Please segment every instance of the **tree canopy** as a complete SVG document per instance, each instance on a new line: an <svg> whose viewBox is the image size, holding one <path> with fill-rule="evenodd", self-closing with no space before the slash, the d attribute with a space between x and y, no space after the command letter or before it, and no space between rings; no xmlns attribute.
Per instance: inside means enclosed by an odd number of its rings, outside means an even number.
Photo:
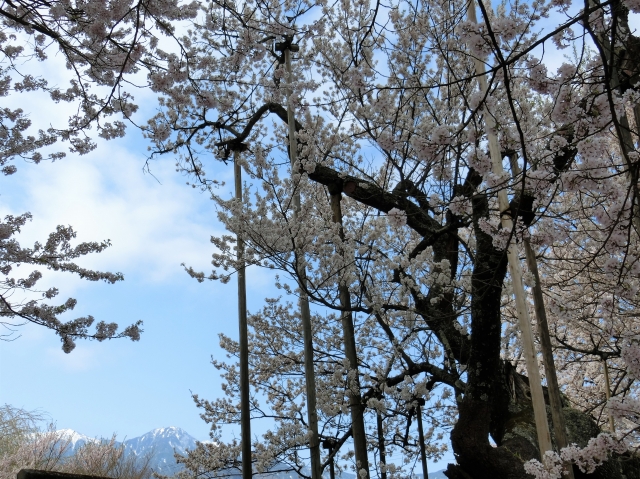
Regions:
<svg viewBox="0 0 640 479"><path fill-rule="evenodd" d="M44 159L59 160L67 153L56 148L58 142L66 142L71 153L84 155L97 147L90 130L95 129L99 137L110 139L124 136L126 122L137 109L132 92L137 86L132 79L142 66L153 61L153 52L161 37L173 35L172 22L195 15L195 3L184 5L169 1L92 1L0 1L0 46L2 62L0 66L0 97L22 94L41 95L51 108L62 102L77 110L67 120L43 130L33 131L31 112L5 106L0 109L0 167L4 176L17 172L15 160L19 158L38 163ZM95 321L91 315L64 322L59 317L76 306L76 300L71 298L58 305L47 304L60 292L55 288L37 289L36 284L42 278L41 267L75 273L87 280L112 283L124 279L121 273L91 271L73 262L81 256L102 251L109 246L109 241L71 244L77 233L69 226L59 226L44 244L36 243L33 248L23 248L15 237L32 215L26 213L18 216L7 216L0 224L0 271L4 277L0 281L0 323L5 329L2 339L13 339L19 325L27 321L52 329L60 336L65 353L75 348L75 339L86 338L101 340L124 337L137 341L140 336L141 320L118 332L118 324L99 321L94 332L89 329ZM66 85L51 84L45 76L34 74L33 60L56 68L60 67L59 54L67 67ZM26 278L12 277L20 264L37 267ZM14 294L25 293L16 301ZM109 121L114 114L118 119Z"/></svg>

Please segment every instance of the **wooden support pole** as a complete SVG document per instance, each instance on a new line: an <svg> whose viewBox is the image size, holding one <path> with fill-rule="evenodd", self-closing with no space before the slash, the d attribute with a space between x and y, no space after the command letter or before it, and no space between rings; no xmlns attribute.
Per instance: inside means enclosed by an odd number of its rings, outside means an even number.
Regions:
<svg viewBox="0 0 640 479"><path fill-rule="evenodd" d="M566 432L566 424L563 411L562 402L554 361L545 307L535 254L528 238L523 241L528 267L534 277L535 283L533 290L534 306L536 313L537 321L543 359L543 364L545 368L554 433L557 447L559 450L568 446L568 438ZM568 479L573 479L573 468L570 464L566 464L567 473L563 476Z"/></svg>
<svg viewBox="0 0 640 479"><path fill-rule="evenodd" d="M336 445L335 440L331 439L327 439L322 442L323 449L327 449L329 451L330 459L330 479L335 479L335 463L333 453L334 453L334 449Z"/></svg>
<svg viewBox="0 0 640 479"><path fill-rule="evenodd" d="M318 431L318 421L316 401L316 387L313 357L313 342L309 301L305 290L307 282L306 271L302 252L294 251L300 293L300 313L303 330L305 381L306 385L308 426L310 431L309 445L311 464L311 471L312 479L322 479L321 468L320 445ZM292 177L296 175L294 169L297 162L297 142L295 134L295 119L291 97L291 89L289 89L287 110L288 114L289 144L290 159L292 170ZM297 45L292 45L290 41L283 43L283 53L285 57L285 66L287 70L287 82L290 87L293 80L291 61L291 51L294 46L297 51ZM298 191L293 195L294 221L296 223L300 213L301 205L300 195Z"/></svg>
<svg viewBox="0 0 640 479"><path fill-rule="evenodd" d="M422 411L421 406L425 405L425 401L424 398L418 398L417 401L416 411L418 424L419 439L419 443L421 455L421 459L424 479L428 479L428 469L426 455L424 434L422 416Z"/></svg>
<svg viewBox="0 0 640 479"><path fill-rule="evenodd" d="M376 413L377 419L377 426L378 446L380 457L379 461L380 465L380 479L387 479L386 466L386 451L384 434L384 430L383 419L381 414L378 410Z"/></svg>
<svg viewBox="0 0 640 479"><path fill-rule="evenodd" d="M240 360L240 395L241 417L241 445L242 479L252 479L251 434L250 421L251 417L250 402L249 375L247 314L246 297L246 281L244 257L245 246L242 234L238 232L237 237L238 285L238 305ZM239 155L243 148L235 148L234 153L234 171L235 197L242 205L242 171L239 162Z"/></svg>
<svg viewBox="0 0 640 479"><path fill-rule="evenodd" d="M364 420L364 407L361 396L358 369L358 363L353 316L351 309L350 295L347 284L339 280L338 287L340 305L342 309L341 317L343 329L345 352L349 365L350 372L355 371L353 380L347 379L347 392L352 422L352 434L354 442L354 448L358 474L363 470L367 474L363 477L369 478L369 470L367 446L366 432ZM333 221L339 225L339 237L340 241L345 241L341 205L342 191L334 191L330 189L331 207L333 214ZM343 255L343 251L338 247L339 254Z"/></svg>
<svg viewBox="0 0 640 479"><path fill-rule="evenodd" d="M608 359L605 354L602 358L604 368L605 384L605 389L606 399L608 403L611 397L611 392L609 372L608 368L607 359ZM612 412L610 411L608 412L609 420L609 425L611 433L615 435L615 424Z"/></svg>
<svg viewBox="0 0 640 479"><path fill-rule="evenodd" d="M523 238L523 246L529 271L533 274L535 283L532 288L534 304L544 366L546 375L553 429L558 450L568 446L568 439L566 431L566 424L563 411L562 400L558 383L548 325L543 293L535 254L528 238ZM509 157L512 175L514 179L521 173L515 154ZM563 476L567 479L574 479L573 466L568 463L564 465L567 471Z"/></svg>

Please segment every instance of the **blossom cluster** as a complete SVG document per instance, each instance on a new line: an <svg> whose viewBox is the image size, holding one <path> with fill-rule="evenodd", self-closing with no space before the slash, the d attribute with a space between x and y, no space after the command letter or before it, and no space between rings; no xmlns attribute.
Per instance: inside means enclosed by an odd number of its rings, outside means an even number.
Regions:
<svg viewBox="0 0 640 479"><path fill-rule="evenodd" d="M50 304L46 301L53 299L60 293L56 287L40 290L38 284L42 277L42 268L76 274L81 278L91 281L102 281L113 283L123 280L123 274L90 270L82 267L74 262L77 258L96 252L101 252L111 244L107 240L101 243L89 242L72 245L72 241L76 235L75 231L70 227L59 226L55 232L51 233L45 243L36 242L32 248L22 248L16 238L21 229L32 216L27 213L19 216L7 216L0 223L0 272L3 276L0 280L0 323L8 332L3 337L10 337L15 331L15 327L26 321L40 325L52 330L61 338L63 351L69 354L75 347L75 340L86 338L95 339L99 341L123 337L136 341L140 339L142 321L134 323L118 333L118 325L114 323L97 322L93 334L89 329L95 321L92 316L82 317L66 322L60 321L60 316L74 309L77 302L72 297L57 305ZM32 265L35 269L25 277L12 276L20 265Z"/></svg>

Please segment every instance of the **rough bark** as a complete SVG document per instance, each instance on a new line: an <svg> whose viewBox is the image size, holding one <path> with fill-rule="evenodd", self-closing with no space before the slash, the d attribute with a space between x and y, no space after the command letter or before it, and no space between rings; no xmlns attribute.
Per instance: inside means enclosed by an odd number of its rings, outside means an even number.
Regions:
<svg viewBox="0 0 640 479"><path fill-rule="evenodd" d="M507 270L506 252L497 250L493 245L492 238L480 229L478 221L488 215L488 203L485 195L475 195L472 200L475 232L477 244L475 262L472 277L472 289L471 310L472 320L469 359L467 365L467 386L458 399L459 418L451 433L451 442L458 465L449 465L446 474L450 479L519 478L523 476L522 463L514 457L513 453L504 447L492 447L489 441L492 413L496 403L504 400L504 391L497 386L501 384L501 366L500 351L501 329L500 304L502 286Z"/></svg>

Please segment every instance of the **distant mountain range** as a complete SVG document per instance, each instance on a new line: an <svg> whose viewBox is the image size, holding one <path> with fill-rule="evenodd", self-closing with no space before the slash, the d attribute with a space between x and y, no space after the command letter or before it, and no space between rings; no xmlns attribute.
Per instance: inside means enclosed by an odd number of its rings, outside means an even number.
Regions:
<svg viewBox="0 0 640 479"><path fill-rule="evenodd" d="M174 453L186 455L187 451L196 448L196 439L179 427L168 427L166 428L158 428L141 436L116 443L124 445L126 455L132 454L138 457L142 457L148 453L153 452L153 456L150 465L153 470L164 475L173 475L184 467L177 464L174 457ZM70 438L69 454L73 454L81 447L86 444L99 441L99 439L89 437L70 429L65 429L58 431L64 434L65 438Z"/></svg>
<svg viewBox="0 0 640 479"><path fill-rule="evenodd" d="M153 452L153 458L151 462L151 467L157 472L162 474L171 475L183 468L183 466L176 463L174 456L176 452L182 455L186 455L188 450L195 449L197 440L180 428L174 427L156 429L138 437L124 441L125 449L138 457Z"/></svg>
<svg viewBox="0 0 640 479"><path fill-rule="evenodd" d="M174 453L186 455L187 451L196 448L196 439L179 427L168 427L155 429L141 436L126 440L120 444L124 445L126 454L134 454L137 458L153 451L153 456L150 465L153 470L161 474L170 476L180 471L184 467L176 463ZM59 430L66 437L70 439L70 455L85 444L100 441L99 439L89 437L70 429ZM297 479L298 475L292 472L274 471L263 475L265 479ZM446 479L442 470L428 474L429 479ZM355 474L343 473L340 479L355 479ZM412 479L422 479L422 476L413 475Z"/></svg>

